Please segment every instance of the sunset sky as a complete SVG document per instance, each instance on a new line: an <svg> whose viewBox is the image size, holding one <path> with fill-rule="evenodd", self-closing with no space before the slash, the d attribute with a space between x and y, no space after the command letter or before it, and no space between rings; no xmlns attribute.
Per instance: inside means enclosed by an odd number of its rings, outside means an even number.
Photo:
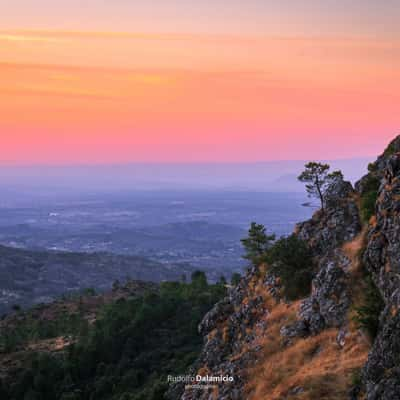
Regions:
<svg viewBox="0 0 400 400"><path fill-rule="evenodd" d="M272 160L349 158L376 155L391 138L400 132L400 2L396 0L273 0L204 0L200 1L182 0L15 0L0 2L0 164L78 164L144 162L252 162Z"/></svg>

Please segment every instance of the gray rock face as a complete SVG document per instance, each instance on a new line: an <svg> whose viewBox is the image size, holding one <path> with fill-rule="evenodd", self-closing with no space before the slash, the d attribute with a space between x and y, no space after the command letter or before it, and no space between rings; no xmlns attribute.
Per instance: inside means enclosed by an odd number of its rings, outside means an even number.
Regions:
<svg viewBox="0 0 400 400"><path fill-rule="evenodd" d="M199 326L199 332L202 336L206 336L208 334L218 326L218 324L226 320L227 316L231 314L234 310L234 306L229 297L227 297L216 304L205 316Z"/></svg>
<svg viewBox="0 0 400 400"><path fill-rule="evenodd" d="M344 242L353 240L361 231L361 226L358 209L354 195L354 190L349 182L339 179L328 188L326 195L326 213L318 212L308 221L302 223L297 226L297 232L300 238L306 241L312 248L319 261L318 271L312 283L312 295L302 302L299 312L299 320L282 330L281 335L290 337L297 336L303 337L308 334L316 334L328 327L339 327L344 324L347 312L351 302L348 285L349 277L347 269L351 261L343 253L340 248Z"/></svg>
<svg viewBox="0 0 400 400"><path fill-rule="evenodd" d="M307 324L304 320L300 320L290 325L284 326L283 326L280 331L280 335L283 337L288 338L300 337L304 337L308 336L310 332L309 328L309 324Z"/></svg>
<svg viewBox="0 0 400 400"><path fill-rule="evenodd" d="M371 178L380 180L384 178L385 172L387 168L387 162L389 157L396 154L400 152L400 134L391 142L383 154L377 158L375 162L370 164L368 168L370 172L355 183L355 188L358 193L362 194L366 192L368 188Z"/></svg>
<svg viewBox="0 0 400 400"><path fill-rule="evenodd" d="M320 211L314 214L312 219L301 223L297 225L296 230L298 236L309 244L316 256L320 256L325 255L337 248L346 241L352 240L361 230L361 226L358 209L355 198L353 197L354 191L350 183L339 179L334 184L329 187L326 194L326 208L324 213Z"/></svg>
<svg viewBox="0 0 400 400"><path fill-rule="evenodd" d="M304 337L321 332L325 328L333 327L340 328L336 340L339 347L345 346L348 331L347 318L351 302L350 271L351 262L341 249L343 244L354 239L362 231L356 196L379 188L379 196L376 208L376 223L368 229L366 247L363 259L385 301L385 309L380 318L380 328L362 373L362 383L348 391L349 399L386 400L400 400L400 135L378 160L370 166L370 173L356 184L356 193L349 182L338 179L327 191L325 213L317 212L310 220L297 225L296 234L310 245L318 264L312 284L312 294L302 302L295 322L281 328L282 345L290 345L293 337ZM256 329L261 328L263 334L268 334L268 311L261 296L251 295L252 282L257 274L257 268L253 268L235 289L211 311L206 315L199 328L205 339L205 345L198 361L193 368L194 373L201 368L211 375L233 375L236 381L219 387L217 399L243 399L243 389L246 378L242 374L247 367L254 365L257 359L257 346L253 346ZM212 390L181 390L182 396L169 398L189 400L210 400L216 398ZM268 274L263 284L274 299L280 302L279 281ZM297 387L287 394L295 396L301 394L303 388ZM233 353L241 356L232 358Z"/></svg>
<svg viewBox="0 0 400 400"><path fill-rule="evenodd" d="M282 336L292 337L296 336L303 337L312 334L317 334L324 329L328 327L340 327L345 323L347 314L351 301L348 285L349 279L347 268L350 262L338 249L335 254L322 259L320 263L319 271L313 281L312 295L303 301L298 314L299 320L281 331Z"/></svg>
<svg viewBox="0 0 400 400"><path fill-rule="evenodd" d="M329 187L326 196L326 209L324 213L317 212L311 220L298 225L297 234L311 245L316 258L319 259L319 267L313 282L313 288L311 296L302 302L297 322L281 328L280 334L289 345L291 338L298 336L304 337L318 332L327 327L341 327L344 323L350 300L347 268L350 262L339 249L343 243L354 238L360 232L361 226L353 188L349 182L339 179ZM231 291L228 297L216 305L205 317L200 325L199 330L205 338L205 344L199 359L193 368L193 372L201 369L214 376L230 374L235 377L235 382L219 386L218 399L243 399L244 378L241 374L249 364L253 364L257 358L257 346L252 348L256 327L267 334L268 325L262 317L267 315L269 311L265 308L262 296L251 296L251 282L257 275L257 268L253 268L235 289ZM182 389L183 393L181 398L185 400L208 400L214 398L211 390ZM280 301L279 281L271 274L267 274L263 282L264 287L276 301ZM232 354L242 354L239 358L232 359ZM243 353L243 345L247 349ZM343 341L344 336L338 341Z"/></svg>
<svg viewBox="0 0 400 400"><path fill-rule="evenodd" d="M319 271L313 282L313 290L310 299L312 304L318 308L318 312L324 321L326 326L333 327L338 327L343 324L350 302L350 297L348 291L348 277L347 268L350 262L340 251L337 251L334 257L328 257L322 260ZM305 317L306 313L302 315Z"/></svg>
<svg viewBox="0 0 400 400"><path fill-rule="evenodd" d="M378 159L377 165L379 169L377 173L382 177L382 182L377 203L376 225L369 230L367 247L364 256L364 262L371 274L385 301L385 308L380 321L380 329L371 351L363 373L363 378L366 389L367 400L378 400L400 399L400 317L399 313L400 301L400 153L395 153ZM400 138L394 142L392 151L400 151Z"/></svg>
<svg viewBox="0 0 400 400"><path fill-rule="evenodd" d="M343 200L348 200L350 196L355 192L350 182L344 180L338 177L334 182L330 184L326 191L325 195L326 205L327 208L331 207L336 208L337 203Z"/></svg>
<svg viewBox="0 0 400 400"><path fill-rule="evenodd" d="M232 289L227 297L216 305L204 318L200 325L199 330L205 338L204 346L200 357L193 367L191 373L195 375L200 369L210 376L234 376L234 382L225 382L218 386L218 399L239 400L243 399L244 379L242 375L247 365L254 362L257 357L257 346L251 345L255 338L255 329L267 330L267 326L262 323L262 316L268 315L268 311L265 307L263 297L255 295L251 290L251 282L257 274L257 268L252 268L242 280L238 286ZM215 394L213 388L207 389L185 388L181 384L180 388L169 391L169 399L198 400L215 399ZM264 284L267 291L273 290L275 282L274 277L269 277ZM232 354L243 354L232 361ZM243 346L247 348L247 352L242 352ZM181 393L181 396L176 397L176 393Z"/></svg>
<svg viewBox="0 0 400 400"><path fill-rule="evenodd" d="M400 352L400 314L397 312L393 317L388 306L383 315L382 328L375 341L363 373L368 400L387 400L400 399L400 362L399 358Z"/></svg>

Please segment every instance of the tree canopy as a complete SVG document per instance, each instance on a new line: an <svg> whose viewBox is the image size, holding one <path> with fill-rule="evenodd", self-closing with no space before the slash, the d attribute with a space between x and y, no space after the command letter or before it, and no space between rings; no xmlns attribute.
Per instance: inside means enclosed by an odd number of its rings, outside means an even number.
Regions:
<svg viewBox="0 0 400 400"><path fill-rule="evenodd" d="M270 246L276 237L274 234L269 235L266 233L266 229L264 225L251 222L247 237L241 240L246 252L244 258L250 261L253 265L257 265L261 263L263 257Z"/></svg>
<svg viewBox="0 0 400 400"><path fill-rule="evenodd" d="M327 188L337 179L343 179L343 175L341 171L337 170L329 173L330 165L317 162L310 162L305 164L305 168L303 172L298 176L298 180L306 184L306 191L310 197L314 197L320 200L321 208L324 212L325 206L325 196Z"/></svg>

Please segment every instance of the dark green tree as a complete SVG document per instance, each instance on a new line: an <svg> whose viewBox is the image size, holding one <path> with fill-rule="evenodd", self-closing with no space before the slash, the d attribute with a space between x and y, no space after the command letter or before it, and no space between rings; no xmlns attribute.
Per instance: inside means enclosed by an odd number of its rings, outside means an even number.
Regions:
<svg viewBox="0 0 400 400"><path fill-rule="evenodd" d="M380 293L371 276L367 275L364 279L364 289L362 303L359 307L356 308L356 315L354 319L358 324L360 328L364 328L368 332L372 339L376 338L379 328L379 321L381 313L384 308L384 301Z"/></svg>
<svg viewBox="0 0 400 400"><path fill-rule="evenodd" d="M238 273L233 273L231 277L231 285L233 286L237 286L239 283L241 279L241 275Z"/></svg>
<svg viewBox="0 0 400 400"><path fill-rule="evenodd" d="M330 168L329 164L324 164L316 162L310 162L305 164L305 168L303 172L298 176L298 180L306 184L306 190L309 196L310 197L314 197L320 200L322 212L325 210L325 194L327 189L335 180L339 179L343 179L343 175L341 171L338 170L331 173L329 173Z"/></svg>
<svg viewBox="0 0 400 400"><path fill-rule="evenodd" d="M207 288L208 284L206 274L202 271L196 270L198 271L194 271L191 276L192 284L192 285L198 289L203 289Z"/></svg>
<svg viewBox="0 0 400 400"><path fill-rule="evenodd" d="M12 310L16 312L22 311L21 310L21 306L19 304L15 304L12 306Z"/></svg>
<svg viewBox="0 0 400 400"><path fill-rule="evenodd" d="M119 280L118 279L114 281L112 286L112 290L114 291L118 290L121 286L121 284Z"/></svg>
<svg viewBox="0 0 400 400"><path fill-rule="evenodd" d="M289 235L291 236L279 238L267 253L267 261L271 267L271 272L280 278L285 296L290 300L294 300L305 296L309 294L311 289L311 284L314 268L314 263L312 254L306 243L300 239L295 234Z"/></svg>
<svg viewBox="0 0 400 400"><path fill-rule="evenodd" d="M226 278L222 275L220 278L218 283L221 285L226 285L227 283Z"/></svg>
<svg viewBox="0 0 400 400"><path fill-rule="evenodd" d="M276 237L274 234L270 235L266 234L266 229L264 225L251 222L247 237L241 240L241 242L245 249L245 253L244 258L250 261L255 266L259 265L262 261L268 249Z"/></svg>

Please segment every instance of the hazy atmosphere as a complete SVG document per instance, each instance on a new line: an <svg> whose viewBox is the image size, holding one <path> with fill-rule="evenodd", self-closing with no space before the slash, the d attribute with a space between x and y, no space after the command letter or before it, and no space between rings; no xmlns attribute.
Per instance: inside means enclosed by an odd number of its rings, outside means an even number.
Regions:
<svg viewBox="0 0 400 400"><path fill-rule="evenodd" d="M400 400L400 0L0 0L0 400Z"/></svg>

